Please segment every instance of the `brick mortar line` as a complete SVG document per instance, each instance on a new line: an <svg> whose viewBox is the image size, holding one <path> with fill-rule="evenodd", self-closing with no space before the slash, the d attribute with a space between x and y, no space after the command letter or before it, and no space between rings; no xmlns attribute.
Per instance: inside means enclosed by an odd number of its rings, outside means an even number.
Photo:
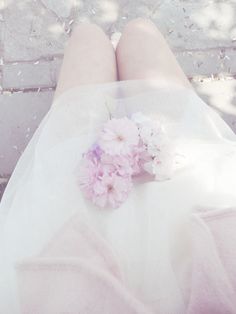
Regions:
<svg viewBox="0 0 236 314"><path fill-rule="evenodd" d="M3 64L3 65L7 65L24 64L33 64L36 62L47 62L54 61L58 59L60 60L63 59L64 54L58 53L59 54L52 55L48 55L42 56L36 59L22 60L17 60L11 61L5 60L2 56ZM213 47L202 49L204 48L194 49L188 49L176 48L172 48L173 52L177 54L180 53L198 53L202 52L202 53L222 51L226 52L229 51L236 51L236 47L232 46L232 47L221 46L223 47Z"/></svg>
<svg viewBox="0 0 236 314"><path fill-rule="evenodd" d="M208 80L215 81L224 81L235 80L236 78L236 73L232 73L229 75L220 74L216 73L211 73L211 75L199 75L191 77L188 77L189 80L193 82L203 81L210 81Z"/></svg>
<svg viewBox="0 0 236 314"><path fill-rule="evenodd" d="M11 65L26 64L32 64L32 65L37 62L50 62L58 60L62 60L63 58L63 54L54 54L56 55L48 56L44 56L37 59L27 60L20 60L8 61L3 59L3 65Z"/></svg>
<svg viewBox="0 0 236 314"><path fill-rule="evenodd" d="M36 87L16 88L4 88L1 90L0 91L0 95L8 93L14 94L12 93L24 93L33 92L37 93L51 91L55 91L56 87L56 85L51 85L53 86L41 86ZM236 78L236 72L235 74L227 75L212 74L208 76L207 75L188 77L188 79L192 82L206 82L210 80L213 81L222 81L235 80Z"/></svg>
<svg viewBox="0 0 236 314"><path fill-rule="evenodd" d="M14 94L12 93L22 93L33 92L37 93L49 91L54 91L56 88L55 84L54 86L43 87L39 87L31 88L33 87L25 88L7 88L3 89L0 91L0 95L8 93Z"/></svg>
<svg viewBox="0 0 236 314"><path fill-rule="evenodd" d="M227 51L234 51L236 50L236 46L230 46L232 47L224 46L220 46L218 47L199 48L187 49L177 48L179 47L173 48L173 51L177 53L190 52L192 53L197 52L202 52L206 53L207 51L211 52L214 51L218 51L222 50Z"/></svg>

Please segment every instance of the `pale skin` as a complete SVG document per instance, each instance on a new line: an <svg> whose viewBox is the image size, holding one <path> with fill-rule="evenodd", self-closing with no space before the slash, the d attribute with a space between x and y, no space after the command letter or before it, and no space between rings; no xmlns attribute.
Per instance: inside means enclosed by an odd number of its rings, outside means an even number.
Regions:
<svg viewBox="0 0 236 314"><path fill-rule="evenodd" d="M137 80L142 79L155 81L155 85L168 85L171 81L182 87L193 88L174 55L163 36L154 24L150 20L138 18L126 24L115 51L109 39L100 27L94 24L82 24L74 28L66 48L55 94L55 98L72 87L89 84L95 84L113 82L119 80Z"/></svg>

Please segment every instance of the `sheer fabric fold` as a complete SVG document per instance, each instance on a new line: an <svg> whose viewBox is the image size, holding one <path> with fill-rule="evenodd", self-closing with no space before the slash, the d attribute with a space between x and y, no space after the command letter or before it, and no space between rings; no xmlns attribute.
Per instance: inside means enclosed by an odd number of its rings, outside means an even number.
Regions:
<svg viewBox="0 0 236 314"><path fill-rule="evenodd" d="M154 81L124 81L98 85L84 86L71 89L54 101L19 161L7 187L0 205L0 313L46 313L192 313L236 313L235 295L236 287L236 254L234 248L236 237L236 193L236 136L224 121L198 97L193 90L179 87L173 84L161 87ZM169 181L151 181L136 185L128 199L121 207L115 210L101 210L85 200L78 186L78 165L82 155L95 140L102 125L111 115L115 117L129 116L137 111L157 119L162 119L173 145L177 148L180 158L179 166Z"/></svg>

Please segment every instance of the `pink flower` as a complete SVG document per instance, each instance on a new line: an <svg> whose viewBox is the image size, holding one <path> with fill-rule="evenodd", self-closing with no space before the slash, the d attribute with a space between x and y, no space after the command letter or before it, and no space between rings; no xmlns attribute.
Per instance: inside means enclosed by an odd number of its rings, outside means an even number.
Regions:
<svg viewBox="0 0 236 314"><path fill-rule="evenodd" d="M103 169L101 164L95 160L91 160L84 158L83 158L80 165L79 174L79 178L78 182L84 194L87 198L91 198L93 193L93 186L96 182L100 178L104 175L104 169Z"/></svg>
<svg viewBox="0 0 236 314"><path fill-rule="evenodd" d="M130 156L126 155L114 155L112 156L108 154L103 154L101 157L101 163L103 164L104 168L108 168L110 173L111 172L112 172L117 174L121 176L132 176L133 174L133 165Z"/></svg>
<svg viewBox="0 0 236 314"><path fill-rule="evenodd" d="M138 146L134 149L130 158L131 163L133 171L133 176L136 176L141 174L145 171L144 168L145 163L146 163L151 160L151 156L149 155L145 146L141 141Z"/></svg>
<svg viewBox="0 0 236 314"><path fill-rule="evenodd" d="M111 206L112 208L116 208L120 206L127 198L132 186L131 178L129 177L122 177L118 175L114 174L110 174L112 175L104 175L100 180L96 181L95 185L93 187L93 195L92 199L93 203L99 206L100 207L106 207Z"/></svg>
<svg viewBox="0 0 236 314"><path fill-rule="evenodd" d="M117 208L126 200L132 187L132 179L136 176L142 174L149 173L157 180L164 180L169 178L172 173L172 156L168 139L161 125L140 114L133 116L133 121L127 118L116 119L112 119L105 124L98 140L83 156L81 163L79 178L79 184L84 196L100 207L108 207Z"/></svg>
<svg viewBox="0 0 236 314"><path fill-rule="evenodd" d="M99 161L103 152L99 146L100 145L94 144L90 150L85 154L84 153L84 158L88 159L92 161Z"/></svg>
<svg viewBox="0 0 236 314"><path fill-rule="evenodd" d="M80 165L79 182L80 187L85 197L100 207L109 207L116 208L122 204L127 198L132 186L131 177L131 173L132 169L129 164L129 163L125 157L117 156L113 158L105 154L103 156L101 153L101 158L97 159L95 155L90 151L89 151L82 160ZM112 159L116 162L112 163Z"/></svg>
<svg viewBox="0 0 236 314"><path fill-rule="evenodd" d="M134 146L138 144L139 139L138 128L134 122L125 117L120 119L111 119L105 124L98 142L102 150L111 155L119 155L119 154L123 155L131 153Z"/></svg>

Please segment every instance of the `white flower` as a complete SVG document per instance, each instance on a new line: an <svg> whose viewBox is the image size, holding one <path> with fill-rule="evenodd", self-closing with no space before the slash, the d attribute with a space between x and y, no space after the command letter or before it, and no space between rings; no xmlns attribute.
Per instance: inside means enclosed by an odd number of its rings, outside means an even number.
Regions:
<svg viewBox="0 0 236 314"><path fill-rule="evenodd" d="M137 124L137 125L139 129L139 133L140 137L144 144L148 144L147 145L157 138L159 134L163 133L163 128L159 121L157 120L152 120L149 118L145 116L140 113L138 113L132 116L133 121Z"/></svg>
<svg viewBox="0 0 236 314"><path fill-rule="evenodd" d="M160 181L168 179L172 176L174 169L174 162L175 154L173 150L170 145L166 145L165 148L163 145L161 148L153 157L151 161L145 163L144 168L149 174L154 175L156 180Z"/></svg>
<svg viewBox="0 0 236 314"><path fill-rule="evenodd" d="M169 146L168 141L169 143L167 136L164 134L157 134L157 135L150 138L149 141L146 142L147 148L148 153L152 156L154 157L159 154L161 150L163 150L167 149L167 146Z"/></svg>

